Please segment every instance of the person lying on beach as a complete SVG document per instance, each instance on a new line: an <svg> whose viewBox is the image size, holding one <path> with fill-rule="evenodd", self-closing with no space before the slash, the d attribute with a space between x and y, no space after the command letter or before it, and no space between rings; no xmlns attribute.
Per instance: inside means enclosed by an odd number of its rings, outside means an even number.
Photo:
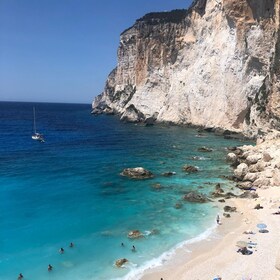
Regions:
<svg viewBox="0 0 280 280"><path fill-rule="evenodd" d="M280 210L277 211L271 214L276 215L280 215Z"/></svg>
<svg viewBox="0 0 280 280"><path fill-rule="evenodd" d="M247 230L242 233L244 234L253 234L255 233L251 230Z"/></svg>

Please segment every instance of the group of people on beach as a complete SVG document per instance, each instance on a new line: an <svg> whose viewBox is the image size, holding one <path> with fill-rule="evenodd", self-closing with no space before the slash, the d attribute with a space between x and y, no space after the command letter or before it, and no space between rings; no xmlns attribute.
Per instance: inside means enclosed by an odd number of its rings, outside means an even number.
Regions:
<svg viewBox="0 0 280 280"><path fill-rule="evenodd" d="M53 269L53 266L50 264L49 263L47 271L48 270L50 273ZM24 277L22 273L20 273L17 279L19 280L23 280ZM59 250L60 255L61 254L64 254L65 251L64 248L61 247ZM74 243L72 241L69 245L70 248L73 248L74 247Z"/></svg>

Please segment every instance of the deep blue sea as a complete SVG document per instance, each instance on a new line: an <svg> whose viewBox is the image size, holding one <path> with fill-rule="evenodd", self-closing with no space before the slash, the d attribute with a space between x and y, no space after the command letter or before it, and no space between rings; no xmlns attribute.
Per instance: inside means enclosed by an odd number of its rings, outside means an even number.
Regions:
<svg viewBox="0 0 280 280"><path fill-rule="evenodd" d="M0 102L0 276L1 280L17 279L19 273L23 274L25 280L65 279L78 280L105 280L117 278L138 279L133 274L139 275L143 266L160 264L177 244L203 235L209 228L213 227L218 209L214 203L200 204L183 202L182 198L185 192L198 189L206 194L213 191L216 183L220 182L224 188L231 184L219 176L230 174L231 170L225 162L226 146L241 145L238 141L224 139L211 133L198 137L195 129L172 126L157 126L147 127L139 125L122 123L115 116L91 116L91 105L34 103L16 103ZM142 180L135 180L120 176L120 172L126 167L145 167L155 174L154 179ZM31 139L33 128L33 106L36 107L37 130L44 134L46 142L42 144ZM127 237L128 231L137 229L144 233L144 238L132 241ZM181 170L184 164L199 166L199 173L187 174ZM116 268L113 263L120 258L126 258L130 261L125 268ZM212 147L214 151L210 153L203 153L196 150L202 146ZM170 177L163 177L162 172L173 171L177 174ZM53 265L53 272L47 272L48 264ZM181 209L175 209L176 202L183 204ZM58 252L62 246L65 250L64 255ZM161 189L154 188L155 184L161 184ZM130 251L133 244L136 248L136 252ZM70 241L74 243L74 248L69 248Z"/></svg>

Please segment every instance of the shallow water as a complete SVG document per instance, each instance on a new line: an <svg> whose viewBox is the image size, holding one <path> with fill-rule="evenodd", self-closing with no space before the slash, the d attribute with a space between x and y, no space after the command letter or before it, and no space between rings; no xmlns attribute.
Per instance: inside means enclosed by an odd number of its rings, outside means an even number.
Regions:
<svg viewBox="0 0 280 280"><path fill-rule="evenodd" d="M153 259L153 263L159 262L158 257L184 240L194 238L213 225L218 210L212 203L202 204L187 203L182 201L184 193L202 186L199 190L206 193L213 191L216 183L220 182L224 186L231 186L228 181L223 180L220 176L230 174L230 168L225 164L226 147L241 144L237 141L223 139L212 134L205 134L200 138L196 137L197 131L193 129L160 126L146 127L139 125L121 123L116 117L108 116L95 117L90 115L89 105L12 103L2 102L0 106L0 223L0 280L15 279L20 272L28 279L70 279L74 280L107 279L121 277ZM154 179L142 180L132 180L119 175L123 168L142 166L152 171L155 175ZM45 135L46 143L39 143L31 139L33 118L32 105L36 106L38 130ZM181 170L184 163L199 166L199 173L187 174ZM127 239L127 232L138 229L145 234L144 238L133 240ZM131 261L123 270L114 267L114 260L125 257ZM211 153L198 152L197 147L208 146L215 150ZM177 174L170 177L163 177L162 172L173 171ZM49 274L47 267L49 263L55 268ZM182 203L182 209L175 209L175 203ZM57 252L62 247L66 250L62 255ZM137 252L131 251L132 244L136 246ZM161 189L153 188L155 184L161 184ZM75 244L75 248L69 248L70 241ZM198 156L200 160L192 160L193 156ZM150 234L154 229L157 234ZM121 247L122 241L126 246Z"/></svg>

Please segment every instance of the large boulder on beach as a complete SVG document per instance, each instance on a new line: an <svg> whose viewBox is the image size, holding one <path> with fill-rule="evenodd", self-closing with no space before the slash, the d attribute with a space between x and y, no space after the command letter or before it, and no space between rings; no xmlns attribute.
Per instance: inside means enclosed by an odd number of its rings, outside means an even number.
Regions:
<svg viewBox="0 0 280 280"><path fill-rule="evenodd" d="M128 235L128 238L132 239L136 239L144 237L144 235L138 230L131 230L130 232L129 230L127 237Z"/></svg>
<svg viewBox="0 0 280 280"><path fill-rule="evenodd" d="M271 178L274 177L274 169L271 167L269 167L265 169L263 173L263 176L267 178Z"/></svg>
<svg viewBox="0 0 280 280"><path fill-rule="evenodd" d="M270 162L273 158L269 152L265 151L264 150L262 157L263 161L266 162Z"/></svg>
<svg viewBox="0 0 280 280"><path fill-rule="evenodd" d="M258 177L258 173L248 173L244 176L243 181L247 181L254 182Z"/></svg>
<svg viewBox="0 0 280 280"><path fill-rule="evenodd" d="M246 163L243 163L239 164L234 172L234 176L235 175L237 179L242 180L245 175L247 174L248 170L248 165Z"/></svg>
<svg viewBox="0 0 280 280"><path fill-rule="evenodd" d="M182 169L186 172L191 173L199 172L197 171L199 170L198 167L189 165L184 165Z"/></svg>
<svg viewBox="0 0 280 280"><path fill-rule="evenodd" d="M259 162L253 165L250 165L249 168L249 172L253 173L256 172L261 172L265 170L265 164L261 161L259 161Z"/></svg>
<svg viewBox="0 0 280 280"><path fill-rule="evenodd" d="M252 154L254 155L249 155L246 159L246 161L249 165L254 164L256 164L261 158L261 156L257 154Z"/></svg>
<svg viewBox="0 0 280 280"><path fill-rule="evenodd" d="M237 159L237 157L235 153L230 153L226 156L228 157L226 158L228 162L233 163L235 163Z"/></svg>
<svg viewBox="0 0 280 280"><path fill-rule="evenodd" d="M237 208L236 207L232 207L227 205L227 206L224 207L224 212L236 212Z"/></svg>
<svg viewBox="0 0 280 280"><path fill-rule="evenodd" d="M123 170L120 174L120 175L136 179L145 179L152 178L154 176L153 173L148 170L147 170L142 167L137 167L135 168L127 168Z"/></svg>
<svg viewBox="0 0 280 280"><path fill-rule="evenodd" d="M186 201L191 202L201 203L205 203L209 201L209 198L205 195L201 193L194 191L192 191L184 195L183 199Z"/></svg>
<svg viewBox="0 0 280 280"><path fill-rule="evenodd" d="M259 197L257 193L256 192L246 191L238 196L239 198L243 198L254 199Z"/></svg>
<svg viewBox="0 0 280 280"><path fill-rule="evenodd" d="M123 259L119 259L115 261L115 262L116 267L120 267L119 268L123 266L124 264L128 262L129 261L125 258L121 258Z"/></svg>
<svg viewBox="0 0 280 280"><path fill-rule="evenodd" d="M271 177L271 185L276 186L280 186L280 170L276 169L274 171L274 175L272 179Z"/></svg>
<svg viewBox="0 0 280 280"><path fill-rule="evenodd" d="M238 188L242 190L251 190L252 186L252 183L250 182L241 182L237 184L236 183L236 188Z"/></svg>
<svg viewBox="0 0 280 280"><path fill-rule="evenodd" d="M263 176L260 177L251 184L255 187L261 188L268 187L270 184L271 183L269 178L267 178Z"/></svg>

